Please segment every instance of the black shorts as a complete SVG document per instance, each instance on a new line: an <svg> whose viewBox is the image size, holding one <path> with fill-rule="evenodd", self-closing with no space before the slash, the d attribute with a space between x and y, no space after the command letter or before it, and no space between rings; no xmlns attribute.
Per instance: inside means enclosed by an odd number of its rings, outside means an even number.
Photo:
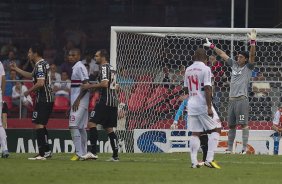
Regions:
<svg viewBox="0 0 282 184"><path fill-rule="evenodd" d="M53 106L53 102L38 102L40 103L36 103L32 116L32 123L37 124L43 125L47 125L49 118L52 112Z"/></svg>
<svg viewBox="0 0 282 184"><path fill-rule="evenodd" d="M8 113L8 107L6 102L3 102L2 111L2 113Z"/></svg>
<svg viewBox="0 0 282 184"><path fill-rule="evenodd" d="M101 124L103 127L104 128L109 128L116 127L117 125L117 107L106 106L105 104L101 104L97 103L95 107L93 111L92 111L90 115L90 119L89 121L97 124Z"/></svg>

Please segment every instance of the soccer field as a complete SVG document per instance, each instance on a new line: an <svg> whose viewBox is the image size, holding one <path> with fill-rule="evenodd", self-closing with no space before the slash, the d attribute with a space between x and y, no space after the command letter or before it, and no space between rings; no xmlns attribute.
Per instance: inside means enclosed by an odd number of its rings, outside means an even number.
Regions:
<svg viewBox="0 0 282 184"><path fill-rule="evenodd" d="M86 161L70 161L71 154L55 154L51 160L41 161L31 161L26 159L32 154L17 154L13 153L9 159L0 159L0 180L2 184L23 183L27 183L31 184L36 183L76 183L74 184L84 183L111 184L109 183L132 184L151 184L160 183L164 184L189 183L242 183L246 184L257 183L277 184L282 182L282 156L252 155L227 155L217 154L216 157L223 169L220 170L203 167L199 169L191 169L187 153L159 154L120 154L121 162L106 162L105 160L110 157L110 154L100 154L98 160Z"/></svg>

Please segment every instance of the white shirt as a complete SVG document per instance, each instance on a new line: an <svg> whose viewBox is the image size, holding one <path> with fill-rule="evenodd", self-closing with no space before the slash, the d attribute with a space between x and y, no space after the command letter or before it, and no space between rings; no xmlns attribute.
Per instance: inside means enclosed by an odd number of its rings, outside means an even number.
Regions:
<svg viewBox="0 0 282 184"><path fill-rule="evenodd" d="M16 90L16 86L13 86L12 91L12 98L15 98L22 97L22 100L23 102L28 101L30 105L33 105L33 102L31 97L29 94L26 98L24 95L24 92L28 91L27 87L24 85L22 85L21 88L21 93L20 93Z"/></svg>
<svg viewBox="0 0 282 184"><path fill-rule="evenodd" d="M277 110L274 116L273 123L273 125L277 125L278 126L280 122L280 117L282 113L278 110Z"/></svg>
<svg viewBox="0 0 282 184"><path fill-rule="evenodd" d="M93 59L91 59L91 62L89 64L89 75L92 74L94 74L94 72L98 72L99 70L99 65L95 63L97 62ZM86 60L85 59L81 61L83 64L86 64Z"/></svg>
<svg viewBox="0 0 282 184"><path fill-rule="evenodd" d="M205 93L204 88L204 86L211 86L211 69L202 62L198 61L195 61L191 66L187 68L185 72L184 83L184 87L188 87L189 94L188 101L188 115L198 115L207 113L207 106Z"/></svg>
<svg viewBox="0 0 282 184"><path fill-rule="evenodd" d="M5 76L5 71L1 61L0 62L0 101L2 104L2 76Z"/></svg>
<svg viewBox="0 0 282 184"><path fill-rule="evenodd" d="M72 106L75 100L76 100L80 93L80 86L84 80L89 80L89 78L88 73L86 67L81 63L83 62L79 61L75 63L75 64L72 68L73 72L72 70L71 83L71 106ZM80 105L86 108L88 108L89 102L89 92L87 92L82 98L80 102Z"/></svg>

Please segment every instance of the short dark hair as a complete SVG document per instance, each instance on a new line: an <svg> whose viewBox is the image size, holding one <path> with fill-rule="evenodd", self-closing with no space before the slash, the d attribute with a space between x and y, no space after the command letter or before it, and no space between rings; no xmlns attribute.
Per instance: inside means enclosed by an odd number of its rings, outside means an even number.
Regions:
<svg viewBox="0 0 282 184"><path fill-rule="evenodd" d="M70 51L74 52L79 53L77 54L81 55L81 50L78 48L74 48L69 51L70 53Z"/></svg>
<svg viewBox="0 0 282 184"><path fill-rule="evenodd" d="M37 53L38 56L43 57L43 53L44 49L42 44L36 43L32 45L30 46L32 47L30 47L33 53Z"/></svg>
<svg viewBox="0 0 282 184"><path fill-rule="evenodd" d="M242 55L247 59L249 59L249 52L247 51L242 51L238 53Z"/></svg>
<svg viewBox="0 0 282 184"><path fill-rule="evenodd" d="M195 52L195 55L192 57L194 60L203 61L207 60L208 57L206 53L206 50L202 48L198 48Z"/></svg>
<svg viewBox="0 0 282 184"><path fill-rule="evenodd" d="M100 56L103 57L105 57L106 60L109 61L109 56L110 58L108 51L106 49L102 49L97 51L98 52L100 52Z"/></svg>

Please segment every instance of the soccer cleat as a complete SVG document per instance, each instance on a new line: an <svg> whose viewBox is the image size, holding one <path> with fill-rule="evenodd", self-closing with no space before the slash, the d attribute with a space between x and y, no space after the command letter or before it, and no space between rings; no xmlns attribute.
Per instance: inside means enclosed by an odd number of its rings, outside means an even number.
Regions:
<svg viewBox="0 0 282 184"><path fill-rule="evenodd" d="M88 152L88 153L80 157L85 160L94 159L94 160L98 159L98 155L94 154L90 152Z"/></svg>
<svg viewBox="0 0 282 184"><path fill-rule="evenodd" d="M75 155L69 160L74 161L81 161L85 160L85 159L77 155Z"/></svg>
<svg viewBox="0 0 282 184"><path fill-rule="evenodd" d="M231 154L233 152L227 149L223 152L226 154Z"/></svg>
<svg viewBox="0 0 282 184"><path fill-rule="evenodd" d="M118 162L119 160L119 158L117 157L112 157L109 159L105 161L112 162Z"/></svg>
<svg viewBox="0 0 282 184"><path fill-rule="evenodd" d="M210 168L221 169L221 167L214 161L211 162L205 161L204 165Z"/></svg>
<svg viewBox="0 0 282 184"><path fill-rule="evenodd" d="M28 158L28 160L45 160L47 159L43 156L42 158L42 156L38 154L39 155L37 155L34 157Z"/></svg>
<svg viewBox="0 0 282 184"><path fill-rule="evenodd" d="M8 158L9 156L9 154L8 150L6 150L2 152L1 158Z"/></svg>
<svg viewBox="0 0 282 184"><path fill-rule="evenodd" d="M45 152L44 156L47 160L47 158L51 158L52 156L52 152L50 151L46 152Z"/></svg>
<svg viewBox="0 0 282 184"><path fill-rule="evenodd" d="M199 164L193 164L192 162L191 168L195 169L196 168L201 168L201 165Z"/></svg>
<svg viewBox="0 0 282 184"><path fill-rule="evenodd" d="M244 155L248 153L244 150L240 151L242 152L239 152L239 154Z"/></svg>

